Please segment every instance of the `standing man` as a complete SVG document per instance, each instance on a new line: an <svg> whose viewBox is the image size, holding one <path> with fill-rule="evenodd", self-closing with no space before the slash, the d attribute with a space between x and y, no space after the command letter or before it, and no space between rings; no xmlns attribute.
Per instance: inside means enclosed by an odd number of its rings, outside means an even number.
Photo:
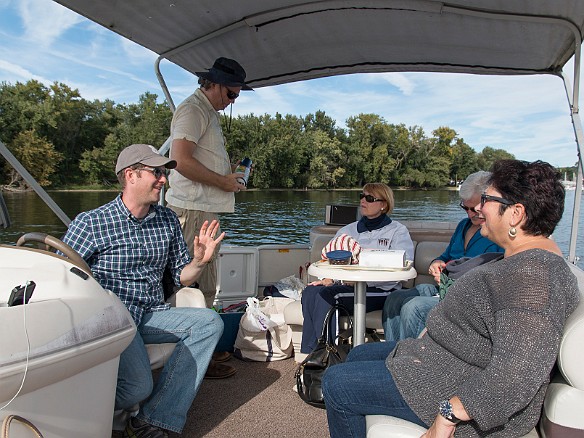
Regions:
<svg viewBox="0 0 584 438"><path fill-rule="evenodd" d="M169 179L170 187L166 195L166 203L178 216L185 239L192 255L193 249L191 244L204 222L218 219L218 213L234 213L235 193L245 190L245 186L236 180L242 173L234 173L225 145L225 140L222 132L219 112L234 102L242 90L252 90L245 83L246 73L239 63L231 59L219 57L207 72L197 72L199 88L179 105L174 113L171 125L171 143L170 157L177 162L176 171L172 171ZM216 294L217 272L216 258L219 251L218 244L213 258L202 273L198 281L199 289L203 292L208 307L212 306ZM230 359L229 353L216 353L207 373L207 378L224 378L233 375L236 370L230 366L218 363Z"/></svg>
<svg viewBox="0 0 584 438"><path fill-rule="evenodd" d="M124 149L117 159L116 172L123 191L114 200L92 211L81 213L71 223L63 240L80 254L88 264L96 280L105 288L115 293L126 306L134 319L137 330L135 337L120 357L115 405L116 410L128 410L142 402L138 415L128 420L123 437L167 438L167 429L181 434L189 409L202 381L214 350L223 332L223 322L216 312L205 308L172 308L164 302L162 279L165 268L170 271L175 285L189 286L197 280L225 234L215 239L219 226L218 222L204 223L198 236L193 239L194 260L189 254L176 216L170 209L157 205L166 180L166 170L176 166L176 162L160 155L151 145L135 144ZM144 344L177 343L154 386L148 355Z"/></svg>

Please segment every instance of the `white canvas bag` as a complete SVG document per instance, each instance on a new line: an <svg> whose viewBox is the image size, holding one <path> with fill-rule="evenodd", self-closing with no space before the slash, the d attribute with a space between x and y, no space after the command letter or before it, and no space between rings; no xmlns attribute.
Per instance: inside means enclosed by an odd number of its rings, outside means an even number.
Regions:
<svg viewBox="0 0 584 438"><path fill-rule="evenodd" d="M241 359L264 362L287 359L292 356L293 351L292 336L292 329L285 323L283 311L285 307L294 300L288 298L268 297L261 301L256 298L250 297L247 301L246 313L242 316L234 346L234 355Z"/></svg>

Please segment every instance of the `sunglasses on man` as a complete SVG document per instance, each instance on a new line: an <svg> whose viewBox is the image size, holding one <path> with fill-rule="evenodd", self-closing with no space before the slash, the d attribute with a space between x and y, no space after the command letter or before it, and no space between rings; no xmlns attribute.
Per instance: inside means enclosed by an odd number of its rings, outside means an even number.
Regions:
<svg viewBox="0 0 584 438"><path fill-rule="evenodd" d="M156 167L156 168L143 167L138 170L143 170L152 173L156 179L160 179L163 176L168 177L168 170L169 169Z"/></svg>
<svg viewBox="0 0 584 438"><path fill-rule="evenodd" d="M240 95L231 90L227 89L227 94L226 94L229 100L234 100L238 98L239 96Z"/></svg>
<svg viewBox="0 0 584 438"><path fill-rule="evenodd" d="M467 212L477 213L476 209L472 207L467 207L469 206L463 205L465 204L461 201L459 205L461 208Z"/></svg>
<svg viewBox="0 0 584 438"><path fill-rule="evenodd" d="M368 194L360 193L359 195L359 199L361 199L365 198L365 199L368 203L372 203L378 201L383 201L383 199L377 198L376 198L373 196Z"/></svg>

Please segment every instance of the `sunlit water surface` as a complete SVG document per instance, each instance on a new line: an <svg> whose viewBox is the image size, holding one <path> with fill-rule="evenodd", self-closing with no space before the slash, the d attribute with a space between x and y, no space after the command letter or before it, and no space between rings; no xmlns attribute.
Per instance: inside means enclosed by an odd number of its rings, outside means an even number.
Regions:
<svg viewBox="0 0 584 438"><path fill-rule="evenodd" d="M233 245L251 245L289 243L302 244L309 242L309 231L311 227L322 224L324 220L324 212L326 204L358 204L358 190L340 190L338 191L250 191L237 194L235 213L221 215L222 229L228 233L224 244ZM40 199L35 193L3 193L13 224L7 229L0 229L0 243L14 244L21 234L33 231L44 232L58 237L62 236L66 229L64 225ZM466 215L458 206L459 202L458 192L451 190L417 191L410 190L395 190L396 205L392 217L398 220L458 221ZM94 208L113 199L118 192L50 192L51 196L71 219L80 212ZM566 256L567 256L574 198L574 191L568 191L566 195L566 206L564 215L553 236ZM582 257L584 250L581 237L584 233L584 221L580 220L576 257Z"/></svg>

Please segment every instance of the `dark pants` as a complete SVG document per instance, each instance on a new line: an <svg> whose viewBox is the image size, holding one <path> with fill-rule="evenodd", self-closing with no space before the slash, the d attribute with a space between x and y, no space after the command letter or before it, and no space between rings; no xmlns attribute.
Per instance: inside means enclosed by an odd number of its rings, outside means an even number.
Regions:
<svg viewBox="0 0 584 438"><path fill-rule="evenodd" d="M309 286L305 288L302 294L303 328L301 348L301 353L310 353L317 345L318 338L321 336L325 317L331 306L337 303L342 303L353 315L354 303L354 290L353 286L341 285L335 285L331 286ZM366 312L382 309L388 292L382 290L374 287L368 287L367 292L381 293L384 295L376 296L367 296L366 303ZM336 319L333 317L333 333L336 333Z"/></svg>

